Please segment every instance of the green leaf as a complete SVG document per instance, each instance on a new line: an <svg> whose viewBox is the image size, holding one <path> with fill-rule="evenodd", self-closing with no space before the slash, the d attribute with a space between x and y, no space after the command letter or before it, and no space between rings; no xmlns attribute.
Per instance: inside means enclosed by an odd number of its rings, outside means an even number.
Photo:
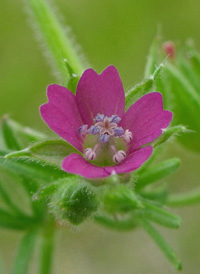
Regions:
<svg viewBox="0 0 200 274"><path fill-rule="evenodd" d="M16 204L14 204L10 196L5 189L1 180L0 181L0 196L4 202L8 207L9 208L13 211L12 212L20 214L22 214L22 211L18 208Z"/></svg>
<svg viewBox="0 0 200 274"><path fill-rule="evenodd" d="M28 274L29 272L29 267L31 260L32 255L35 242L38 231L36 230L32 230L34 231L30 231L24 236L23 237L20 243L19 249L15 261L13 269L12 274Z"/></svg>
<svg viewBox="0 0 200 274"><path fill-rule="evenodd" d="M190 134L186 134L179 138L179 141L188 148L196 152L200 152L200 144L199 140L200 134L199 136L200 128L199 118L200 108L200 94L194 87L191 83L189 79L182 73L180 69L176 68L173 64L168 63L165 67L162 77L156 82L156 86L158 86L158 89L164 96L168 101L168 105L174 113L173 124L182 124L186 126L190 130L191 130Z"/></svg>
<svg viewBox="0 0 200 274"><path fill-rule="evenodd" d="M120 231L127 231L132 230L136 228L137 224L133 217L126 219L120 219L114 218L110 216L100 215L96 215L94 218L95 221L102 225L106 226L108 228Z"/></svg>
<svg viewBox="0 0 200 274"><path fill-rule="evenodd" d="M181 223L181 221L180 217L164 209L152 202L145 200L147 199L142 199L142 202L145 207L144 209L138 211L139 215L141 214L141 216L161 225L170 228L179 228Z"/></svg>
<svg viewBox="0 0 200 274"><path fill-rule="evenodd" d="M160 234L148 221L143 218L138 220L140 224L145 230L152 238L165 255L171 263L175 266L177 270L182 270L182 266L180 261L176 256L176 255L169 245L163 238Z"/></svg>
<svg viewBox="0 0 200 274"><path fill-rule="evenodd" d="M192 204L199 203L200 201L200 188L198 188L191 191L184 193L176 194L172 194L169 196L167 201L166 201L169 206L176 207L192 205Z"/></svg>
<svg viewBox="0 0 200 274"><path fill-rule="evenodd" d="M12 229L22 230L29 229L36 226L38 224L38 220L32 217L25 216L19 215L14 215L9 213L2 209L0 209L0 226L7 228Z"/></svg>
<svg viewBox="0 0 200 274"><path fill-rule="evenodd" d="M65 172L50 165L45 165L45 163L37 160L33 160L32 158L25 157L27 158L11 159L6 159L2 157L0 157L0 167L3 169L19 175L25 176L25 177L31 179L29 180L36 179L49 182L50 182L54 181L59 178L67 176L71 176Z"/></svg>
<svg viewBox="0 0 200 274"><path fill-rule="evenodd" d="M21 157L32 157L43 161L52 165L52 164L58 167L61 167L63 159L70 154L75 152L79 153L76 149L69 144L67 142L60 139L56 139L58 140L47 140L36 143L25 149L20 151L14 152L12 152L6 155L6 159L16 158Z"/></svg>
<svg viewBox="0 0 200 274"><path fill-rule="evenodd" d="M27 3L30 8L33 15L33 18L37 24L39 30L42 36L46 43L48 51L50 52L58 69L59 70L63 80L68 82L70 78L70 73L63 61L65 59L67 59L74 72L80 77L84 69L80 56L76 53L76 46L72 40L72 36L67 33L66 32L51 7L48 1L44 0L28 0Z"/></svg>
<svg viewBox="0 0 200 274"><path fill-rule="evenodd" d="M6 116L4 116L1 120L1 129L3 138L6 145L7 149L14 150L19 150L24 148L31 144L30 143L38 141L45 138L45 136L39 132L33 130L27 127L25 127L14 121L10 119Z"/></svg>
<svg viewBox="0 0 200 274"><path fill-rule="evenodd" d="M140 191L140 195L146 199L155 201L160 203L161 204L165 204L168 198L169 193L168 189L166 185L162 185L161 187L157 187L156 189L152 190L142 190Z"/></svg>
<svg viewBox="0 0 200 274"><path fill-rule="evenodd" d="M139 177L137 183L135 187L136 190L139 190L150 184L155 182L166 177L173 173L179 168L181 163L179 159L177 158L174 158L167 160L160 163L150 168L145 170L141 173L138 173Z"/></svg>
<svg viewBox="0 0 200 274"><path fill-rule="evenodd" d="M79 153L77 150L68 143L66 141L60 140L47 140L36 144L33 144L33 145L29 147L29 150L30 154L39 159L43 160L61 167L62 162L65 157L74 152Z"/></svg>

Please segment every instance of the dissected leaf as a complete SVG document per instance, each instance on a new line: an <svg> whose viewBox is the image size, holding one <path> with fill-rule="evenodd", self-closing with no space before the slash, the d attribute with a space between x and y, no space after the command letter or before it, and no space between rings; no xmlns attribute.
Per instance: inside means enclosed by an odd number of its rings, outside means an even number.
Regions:
<svg viewBox="0 0 200 274"><path fill-rule="evenodd" d="M143 188L148 185L168 176L174 172L180 167L181 161L177 158L171 158L173 159L166 160L148 169L147 169L141 173L138 172L139 177L137 183L135 187L136 190L139 190Z"/></svg>

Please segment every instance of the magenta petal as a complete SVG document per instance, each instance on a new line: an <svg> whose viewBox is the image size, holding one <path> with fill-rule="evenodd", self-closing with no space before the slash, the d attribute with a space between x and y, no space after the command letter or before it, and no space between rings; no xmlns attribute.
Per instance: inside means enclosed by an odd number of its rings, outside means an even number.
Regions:
<svg viewBox="0 0 200 274"><path fill-rule="evenodd" d="M139 149L134 151L128 155L122 163L115 166L107 167L105 167L105 171L109 173L110 174L114 173L113 172L117 174L124 173L128 173L133 171L137 169L151 156L153 149L154 148L150 146L146 146L146 147L139 148Z"/></svg>
<svg viewBox="0 0 200 274"><path fill-rule="evenodd" d="M85 160L81 155L74 153L68 156L63 160L62 167L63 170L69 173L80 175L86 178L100 178L109 176L109 173L106 172L103 167L96 166Z"/></svg>
<svg viewBox="0 0 200 274"><path fill-rule="evenodd" d="M159 92L154 92L145 95L141 98L134 104L130 107L123 117L123 118L120 124L123 127L130 130L133 134L133 138L132 142L133 146L132 149L135 149L154 140L162 134L162 129L164 129L170 124L172 117L172 113L169 111L163 110L163 103L162 96Z"/></svg>
<svg viewBox="0 0 200 274"><path fill-rule="evenodd" d="M102 167L96 166L85 160L82 156L75 153L72 154L66 157L63 161L62 165L62 169L67 172L80 175L86 178L100 178L107 177L114 173L120 174L121 173L127 173L132 171L138 168L151 156L153 148L151 146L147 146L139 149L131 153L123 162L123 163L113 166Z"/></svg>
<svg viewBox="0 0 200 274"><path fill-rule="evenodd" d="M76 148L82 152L82 140L78 133L78 129L82 124L80 116L76 103L75 97L69 90L64 87L54 84L47 87L47 94L49 102L41 106L40 109L41 115L43 119L51 129L68 142Z"/></svg>
<svg viewBox="0 0 200 274"><path fill-rule="evenodd" d="M120 77L117 70L114 66L109 66L99 75L92 69L87 69L83 74L79 82L77 87L77 91L76 95L77 103L81 116L84 123L90 126L93 122L93 118L99 113L109 116L116 114L121 117L124 114L125 98L123 87Z"/></svg>

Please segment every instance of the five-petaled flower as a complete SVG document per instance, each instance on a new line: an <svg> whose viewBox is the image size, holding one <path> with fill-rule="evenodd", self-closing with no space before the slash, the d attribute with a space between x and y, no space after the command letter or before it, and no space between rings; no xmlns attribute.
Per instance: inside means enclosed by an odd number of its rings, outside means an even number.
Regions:
<svg viewBox="0 0 200 274"><path fill-rule="evenodd" d="M77 86L76 96L66 88L55 84L48 86L47 91L49 102L40 107L41 115L44 120L51 129L77 149L81 153L73 153L69 155L63 160L62 169L67 172L81 175L87 178L97 178L106 177L114 173L119 174L128 173L138 168L151 156L153 148L148 144L161 135L163 130L168 126L172 118L172 112L163 109L163 104L162 95L158 92L154 92L146 94L137 101L125 112L125 95L120 77L117 70L114 66L109 66L99 75L92 69L88 69L83 73Z"/></svg>

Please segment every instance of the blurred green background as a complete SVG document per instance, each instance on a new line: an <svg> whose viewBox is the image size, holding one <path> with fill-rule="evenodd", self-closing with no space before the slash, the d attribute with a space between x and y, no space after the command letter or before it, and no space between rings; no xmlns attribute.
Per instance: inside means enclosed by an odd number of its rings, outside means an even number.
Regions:
<svg viewBox="0 0 200 274"><path fill-rule="evenodd" d="M58 0L54 2L64 23L68 24L75 35L77 43L81 45L81 50L86 56L91 66L100 72L110 64L114 64L119 71L126 90L143 79L143 73L149 48L158 28L162 29L164 39L174 41L179 45L183 44L189 37L195 40L198 49L200 46L200 38L199 33L200 19L199 15L200 1L192 0L170 0L166 1L150 0L103 0L99 1L89 0ZM1 0L0 7L0 35L1 39L0 48L0 68L1 86L0 115L7 114L25 125L38 129L48 130L42 121L39 114L39 105L46 101L46 86L51 83L60 83L55 76L55 71L48 65L52 62L45 57L45 46L37 41L39 37L31 28L32 22L28 19L25 1ZM86 274L119 274L123 273L130 274L141 274L145 273L154 274L161 274L176 273L149 237L141 230L129 233L118 233L99 227L91 222L76 229L68 227L62 228L57 236L55 273ZM199 216L200 206L196 205L176 211L183 219L182 227L177 231L161 230L174 248L176 252L183 262L183 273L198 274L200 266L199 253L200 240L199 233L200 220ZM180 157L183 162L182 168L178 171L176 175L168 179L172 191L183 191L199 185L199 174L200 156L191 153L176 144L169 144L165 152L165 157L173 156ZM21 233L0 229L0 266L3 261L9 274L10 268ZM32 268L32 273L36 273L35 265L36 255Z"/></svg>

